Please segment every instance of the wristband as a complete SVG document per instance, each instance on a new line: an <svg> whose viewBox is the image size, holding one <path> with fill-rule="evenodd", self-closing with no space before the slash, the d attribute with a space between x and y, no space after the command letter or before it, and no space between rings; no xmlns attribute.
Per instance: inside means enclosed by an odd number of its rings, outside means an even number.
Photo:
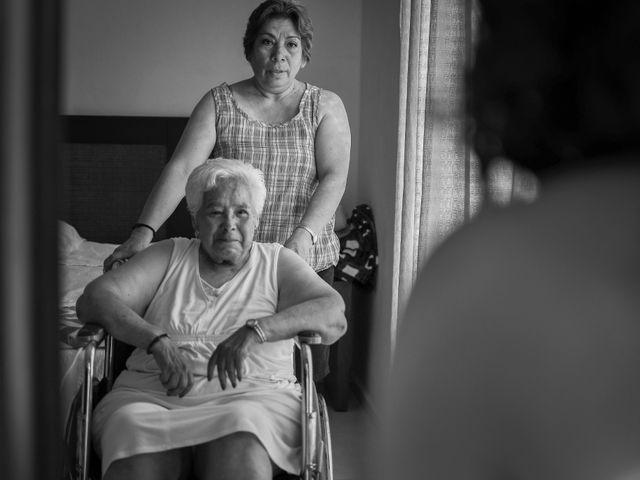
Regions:
<svg viewBox="0 0 640 480"><path fill-rule="evenodd" d="M257 319L249 319L246 323L247 327L254 330L258 336L259 338L259 342L264 344L267 340L266 336L262 328Z"/></svg>
<svg viewBox="0 0 640 480"><path fill-rule="evenodd" d="M318 235L309 227L303 224L300 224L295 227L302 229L306 231L310 234L312 241L312 245L316 244L318 240Z"/></svg>
<svg viewBox="0 0 640 480"><path fill-rule="evenodd" d="M132 230L136 229L138 227L143 227L148 229L151 230L152 234L152 240L156 235L156 231L154 228L147 224L143 223L136 223L132 228Z"/></svg>
<svg viewBox="0 0 640 480"><path fill-rule="evenodd" d="M146 350L147 354L152 354L151 350L154 345L163 338L170 338L168 334L167 333L163 333L163 334L158 335L152 339L148 346Z"/></svg>

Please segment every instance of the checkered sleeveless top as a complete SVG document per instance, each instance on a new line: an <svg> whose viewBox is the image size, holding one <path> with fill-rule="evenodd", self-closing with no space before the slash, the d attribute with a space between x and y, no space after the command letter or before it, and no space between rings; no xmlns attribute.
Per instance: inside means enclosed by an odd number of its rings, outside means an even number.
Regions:
<svg viewBox="0 0 640 480"><path fill-rule="evenodd" d="M252 118L238 106L228 85L225 83L211 90L216 109L216 143L212 153L213 158L219 157L242 160L262 170L264 174L267 190L266 202L254 240L259 242L270 243L275 242L283 244L289 237L302 218L318 183L315 158L315 136L318 125L318 108L322 92L320 88L307 84L299 105L298 113L291 119L279 124L269 124ZM334 217L318 233L318 243L310 249L308 262L316 272L337 264L340 242L334 232Z"/></svg>

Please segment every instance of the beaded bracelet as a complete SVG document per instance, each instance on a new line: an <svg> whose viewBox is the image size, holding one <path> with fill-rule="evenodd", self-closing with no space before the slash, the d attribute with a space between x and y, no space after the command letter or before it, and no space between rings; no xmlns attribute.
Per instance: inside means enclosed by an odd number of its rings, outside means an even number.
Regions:
<svg viewBox="0 0 640 480"><path fill-rule="evenodd" d="M147 354L152 354L151 350L154 345L163 338L165 337L169 339L170 338L168 334L167 333L163 333L158 335L152 339L148 346L146 350Z"/></svg>

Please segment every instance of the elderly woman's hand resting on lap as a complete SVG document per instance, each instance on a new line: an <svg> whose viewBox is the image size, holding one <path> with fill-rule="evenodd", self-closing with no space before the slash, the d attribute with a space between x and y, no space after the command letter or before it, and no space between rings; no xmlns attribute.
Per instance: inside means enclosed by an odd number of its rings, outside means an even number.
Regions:
<svg viewBox="0 0 640 480"><path fill-rule="evenodd" d="M293 372L293 338L301 331L316 330L326 345L334 342L347 331L343 302L339 294L323 281L303 259L280 244L254 242L254 234L267 195L261 171L249 165L235 160L214 159L195 168L187 183L186 196L197 239L169 239L150 246L126 263L91 282L77 303L79 319L101 324L117 339L137 347L127 362L127 368L118 377L113 388L97 406L94 415L94 439L102 459L104 478L155 478L156 472L171 471L182 474L191 468L191 457L198 478L218 478L219 468L236 472L232 478L238 478L250 464L271 479L272 467L293 473L299 471L300 427L300 394ZM218 458L225 447L239 451L240 459ZM216 463L197 460L217 456Z"/></svg>
<svg viewBox="0 0 640 480"><path fill-rule="evenodd" d="M161 341L169 337L161 337L150 350L153 355L155 360L159 367L161 372L159 377L160 381L167 391L167 395L177 395L181 397L188 393L191 389L193 385L193 375L190 364L178 347L173 343L168 340Z"/></svg>

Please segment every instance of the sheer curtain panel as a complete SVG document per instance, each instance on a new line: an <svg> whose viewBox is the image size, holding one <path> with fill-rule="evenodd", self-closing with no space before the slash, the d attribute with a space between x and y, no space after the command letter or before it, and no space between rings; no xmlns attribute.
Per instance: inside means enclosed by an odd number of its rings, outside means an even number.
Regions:
<svg viewBox="0 0 640 480"><path fill-rule="evenodd" d="M465 67L471 48L471 6L469 0L401 0L401 52L399 130L396 196L396 231L401 233L397 237L394 253L393 283L394 287L392 328L391 337L393 346L398 322L401 318L418 273L426 258L448 234L470 217L479 207L482 196L478 166L468 146L464 91Z"/></svg>

